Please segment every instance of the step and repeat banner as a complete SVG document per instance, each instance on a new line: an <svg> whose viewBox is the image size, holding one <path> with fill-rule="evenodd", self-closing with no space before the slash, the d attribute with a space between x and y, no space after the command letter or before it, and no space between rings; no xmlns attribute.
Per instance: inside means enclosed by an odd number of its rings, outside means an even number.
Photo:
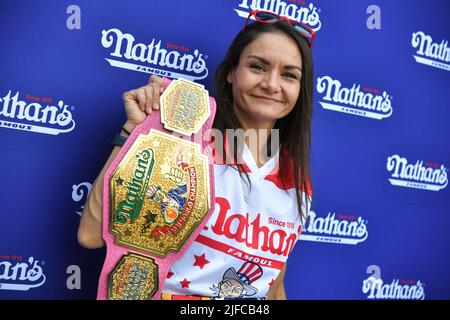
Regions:
<svg viewBox="0 0 450 320"><path fill-rule="evenodd" d="M314 197L309 219L288 261L285 285L288 299L450 299L450 189L448 182L450 159L450 22L450 1L278 0L199 0L17 1L7 0L0 3L0 233L0 299L94 299L106 249L90 250L79 246L76 236L83 205L94 181L112 149L111 141L125 120L122 92L144 85L151 74L174 78L182 77L202 84L213 93L213 76L235 34L241 30L251 9L268 10L304 22L318 33L313 49L315 67L312 166ZM249 233L257 234L264 230L252 229ZM256 226L248 221L249 229Z"/></svg>

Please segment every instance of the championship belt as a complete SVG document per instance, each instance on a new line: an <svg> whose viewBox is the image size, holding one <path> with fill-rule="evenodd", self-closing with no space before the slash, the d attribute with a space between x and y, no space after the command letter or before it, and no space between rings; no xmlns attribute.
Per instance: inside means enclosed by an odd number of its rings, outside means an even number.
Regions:
<svg viewBox="0 0 450 320"><path fill-rule="evenodd" d="M159 298L170 267L175 261L182 256L206 224L214 205L214 186L212 153L209 147L209 136L216 109L216 103L202 85L181 79L171 81L164 79L164 85L168 86L161 96L160 110L154 110L143 123L135 128L104 175L103 198L103 225L102 234L107 246L107 253L100 277L97 299L146 300Z"/></svg>

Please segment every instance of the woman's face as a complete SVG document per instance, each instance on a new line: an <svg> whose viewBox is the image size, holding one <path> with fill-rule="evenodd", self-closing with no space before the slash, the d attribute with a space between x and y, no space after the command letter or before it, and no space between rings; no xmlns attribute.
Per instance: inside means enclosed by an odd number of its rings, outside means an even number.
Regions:
<svg viewBox="0 0 450 320"><path fill-rule="evenodd" d="M273 128L276 120L284 117L293 109L299 97L302 72L302 61L301 54L294 40L282 33L270 33L266 32L261 34L245 48L242 52L238 66L228 74L227 80L232 86L235 112L245 129L254 128Z"/></svg>

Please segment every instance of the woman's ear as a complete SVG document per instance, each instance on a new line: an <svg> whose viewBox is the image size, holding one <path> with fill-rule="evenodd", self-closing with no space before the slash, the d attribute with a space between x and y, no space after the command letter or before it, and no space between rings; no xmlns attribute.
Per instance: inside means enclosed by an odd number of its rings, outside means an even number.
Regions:
<svg viewBox="0 0 450 320"><path fill-rule="evenodd" d="M232 84L233 74L233 70L232 70L228 72L227 79L228 84Z"/></svg>

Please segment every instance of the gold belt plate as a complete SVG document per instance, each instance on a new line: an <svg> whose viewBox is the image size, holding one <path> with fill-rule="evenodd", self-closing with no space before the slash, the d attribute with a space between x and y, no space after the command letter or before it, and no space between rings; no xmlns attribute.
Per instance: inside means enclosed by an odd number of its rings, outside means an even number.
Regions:
<svg viewBox="0 0 450 320"><path fill-rule="evenodd" d="M150 300L158 288L158 268L153 259L136 253L129 253L121 257L121 258L112 271L109 276L108 299L113 300Z"/></svg>
<svg viewBox="0 0 450 320"><path fill-rule="evenodd" d="M161 117L161 121L166 129L189 136L198 132L210 115L211 112L209 102L209 96L208 92L203 85L182 79L172 80L172 82L163 93L160 98Z"/></svg>
<svg viewBox="0 0 450 320"><path fill-rule="evenodd" d="M110 179L110 232L116 235L115 240L116 244L137 249L145 253L164 257L171 251L175 252L179 251L207 214L210 208L210 199L209 168L207 156L201 153L200 145L170 135L157 130L151 129L149 134L139 136L114 172Z"/></svg>

